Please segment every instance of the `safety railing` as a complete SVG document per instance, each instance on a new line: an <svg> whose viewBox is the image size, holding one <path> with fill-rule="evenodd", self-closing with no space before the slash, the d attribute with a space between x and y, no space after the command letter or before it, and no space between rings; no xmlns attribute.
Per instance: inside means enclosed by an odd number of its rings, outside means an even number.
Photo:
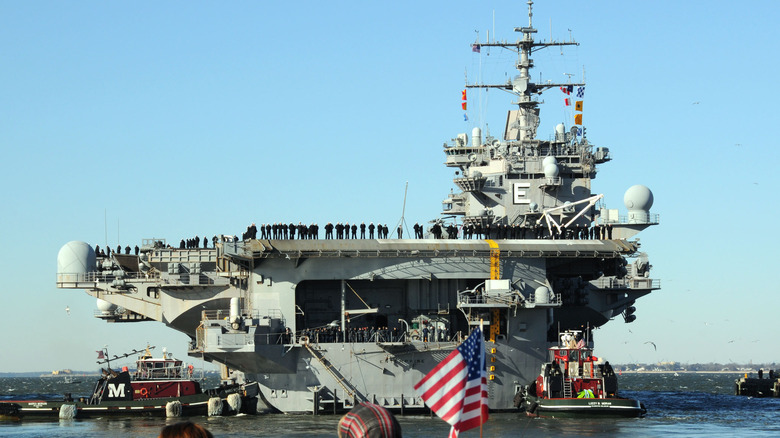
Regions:
<svg viewBox="0 0 780 438"><path fill-rule="evenodd" d="M661 288L660 279L653 279L641 277L619 279L612 277L607 278L601 278L590 282L599 289L659 289Z"/></svg>
<svg viewBox="0 0 780 438"><path fill-rule="evenodd" d="M647 224L660 224L660 214L653 213L653 214L648 213L648 217L647 221L643 222L638 222L635 220L630 220L628 215L622 215L618 216L617 220L604 218L600 219L600 224L604 225L609 224L634 224L638 225Z"/></svg>
<svg viewBox="0 0 780 438"><path fill-rule="evenodd" d="M458 293L458 300L461 305L508 305L531 304L561 304L561 294L557 293L552 295L546 300L536 301L535 292L530 293L527 298L518 292L492 295L476 294L471 291L466 291Z"/></svg>
<svg viewBox="0 0 780 438"><path fill-rule="evenodd" d="M91 272L74 274L60 273L57 274L57 285L87 283L110 283L116 280L123 280L127 282L156 282L162 285L180 286L205 285L212 285L216 283L214 279L205 274L168 274L163 277L159 271L135 272L124 272L120 275L116 275L114 271L95 271Z"/></svg>

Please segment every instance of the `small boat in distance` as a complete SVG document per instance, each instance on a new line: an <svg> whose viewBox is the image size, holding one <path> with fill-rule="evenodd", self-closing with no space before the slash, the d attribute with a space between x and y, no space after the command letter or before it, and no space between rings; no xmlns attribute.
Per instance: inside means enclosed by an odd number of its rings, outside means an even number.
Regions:
<svg viewBox="0 0 780 438"><path fill-rule="evenodd" d="M757 378L750 376L746 373L735 381L735 395L741 396L758 397L780 397L780 377L775 370L768 370L768 378L765 378L763 369L759 369L757 373Z"/></svg>
<svg viewBox="0 0 780 438"><path fill-rule="evenodd" d="M640 417L646 414L645 406L636 400L618 397L617 376L608 361L602 363L592 353L592 348L587 347L587 342L582 337L581 331L569 330L559 336L559 346L549 348L549 362L542 365L541 372L534 384L528 386L522 396L517 401L517 406L523 409L530 416L559 418L564 417Z"/></svg>
<svg viewBox="0 0 780 438"><path fill-rule="evenodd" d="M106 349L99 351L99 364L106 364L89 397L73 397L68 393L60 400L13 400L0 402L0 413L8 413L8 417L58 417L62 419L106 416L139 415L175 417L193 415L206 415L213 416L226 414L253 413L257 405L258 384L254 383L244 384L224 380L218 388L203 391L198 381L193 378L194 368L173 357L163 349L162 357L153 357L150 351L154 346L139 350L109 359ZM136 362L137 368L132 372L125 366L118 372L111 368L110 361L119 359L140 353Z"/></svg>

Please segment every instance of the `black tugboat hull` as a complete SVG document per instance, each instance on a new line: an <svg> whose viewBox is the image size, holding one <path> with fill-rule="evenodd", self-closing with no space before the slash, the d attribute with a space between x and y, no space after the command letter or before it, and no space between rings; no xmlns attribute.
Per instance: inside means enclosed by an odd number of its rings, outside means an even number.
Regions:
<svg viewBox="0 0 780 438"><path fill-rule="evenodd" d="M71 401L61 400L33 400L0 402L0 412L9 412L7 420L17 419L52 418L91 418L111 416L154 416L158 417L177 416L189 416L212 415L209 408L209 400L218 397L220 401L217 415L234 415L240 412L233 411L227 401L227 396L231 394L239 394L241 398L241 413L255 414L257 402L255 385L249 387L241 386L196 394L187 396L132 400L116 400L102 401L98 404L90 404L76 400ZM173 402L176 406L169 410L169 403Z"/></svg>
<svg viewBox="0 0 780 438"><path fill-rule="evenodd" d="M539 398L529 395L524 402L525 412L530 416L552 418L582 418L605 417L620 417L624 418L643 417L646 413L646 409L639 401L631 399L615 398L598 399L590 398L581 398L571 399L565 398L553 399Z"/></svg>
<svg viewBox="0 0 780 438"><path fill-rule="evenodd" d="M76 401L63 401L37 400L6 402L1 404L18 406L19 417L27 419L32 418L58 418L62 417L63 406L75 406L75 411L72 415L68 415L62 418L89 418L112 416L133 416L137 415L166 417L167 413L167 403L177 401L181 402L181 416L187 416L206 415L208 408L208 396L185 400L181 398L127 401L107 401L97 405L92 405Z"/></svg>

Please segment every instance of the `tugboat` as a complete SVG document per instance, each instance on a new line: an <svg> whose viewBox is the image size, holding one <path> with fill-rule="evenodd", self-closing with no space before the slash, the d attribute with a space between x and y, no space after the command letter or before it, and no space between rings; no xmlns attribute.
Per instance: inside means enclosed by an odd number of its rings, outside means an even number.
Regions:
<svg viewBox="0 0 780 438"><path fill-rule="evenodd" d="M218 388L203 391L198 381L193 378L193 368L174 358L163 349L162 357L153 357L150 350L155 347L148 347L143 350L138 350L109 359L106 349L99 351L99 364L106 364L101 376L96 383L91 396L74 399L68 392L62 400L39 400L9 401L0 403L0 412L14 413L20 417L58 417L62 419L95 417L110 415L140 415L174 417L194 415L227 415L242 412L241 406L257 406L249 402L258 395L258 383L242 384L225 381ZM110 361L130 356L141 352L136 362L138 368L132 373L125 366L118 372L111 368Z"/></svg>
<svg viewBox="0 0 780 438"><path fill-rule="evenodd" d="M609 362L600 363L599 359L592 354L592 348L586 347L586 341L581 338L582 332L577 330L569 330L560 335L560 345L548 349L550 362L542 365L541 372L534 383L528 387L522 398L518 400L518 407L522 407L529 416L558 418L567 417L642 417L647 413L643 404L636 400L618 397L617 377Z"/></svg>

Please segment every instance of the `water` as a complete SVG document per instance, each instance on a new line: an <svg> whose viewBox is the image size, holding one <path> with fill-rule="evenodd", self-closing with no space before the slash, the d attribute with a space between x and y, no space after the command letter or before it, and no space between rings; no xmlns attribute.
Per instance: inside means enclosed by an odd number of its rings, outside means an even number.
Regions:
<svg viewBox="0 0 780 438"><path fill-rule="evenodd" d="M620 379L621 395L641 400L648 409L647 417L639 419L608 419L590 420L529 418L519 413L493 414L483 430L484 437L595 436L653 437L668 435L695 437L726 436L765 436L780 435L780 424L776 418L780 405L780 399L761 399L733 396L733 382L739 376L734 373L712 374L624 374ZM68 437L72 438L113 437L156 437L164 425L180 421L161 418L128 417L85 420L24 421L20 423L0 423L0 437ZM336 437L337 416L286 415L211 417L194 417L189 420L205 425L216 437L282 436L287 437ZM27 398L60 398L65 391L77 396L90 393L93 378L86 377L81 383L65 383L60 379L18 378L0 378L0 400ZM426 416L406 416L398 418L406 437L446 437L450 427L439 419ZM462 438L478 437L480 432L476 429L460 434ZM204 386L209 387L215 382L207 382Z"/></svg>

